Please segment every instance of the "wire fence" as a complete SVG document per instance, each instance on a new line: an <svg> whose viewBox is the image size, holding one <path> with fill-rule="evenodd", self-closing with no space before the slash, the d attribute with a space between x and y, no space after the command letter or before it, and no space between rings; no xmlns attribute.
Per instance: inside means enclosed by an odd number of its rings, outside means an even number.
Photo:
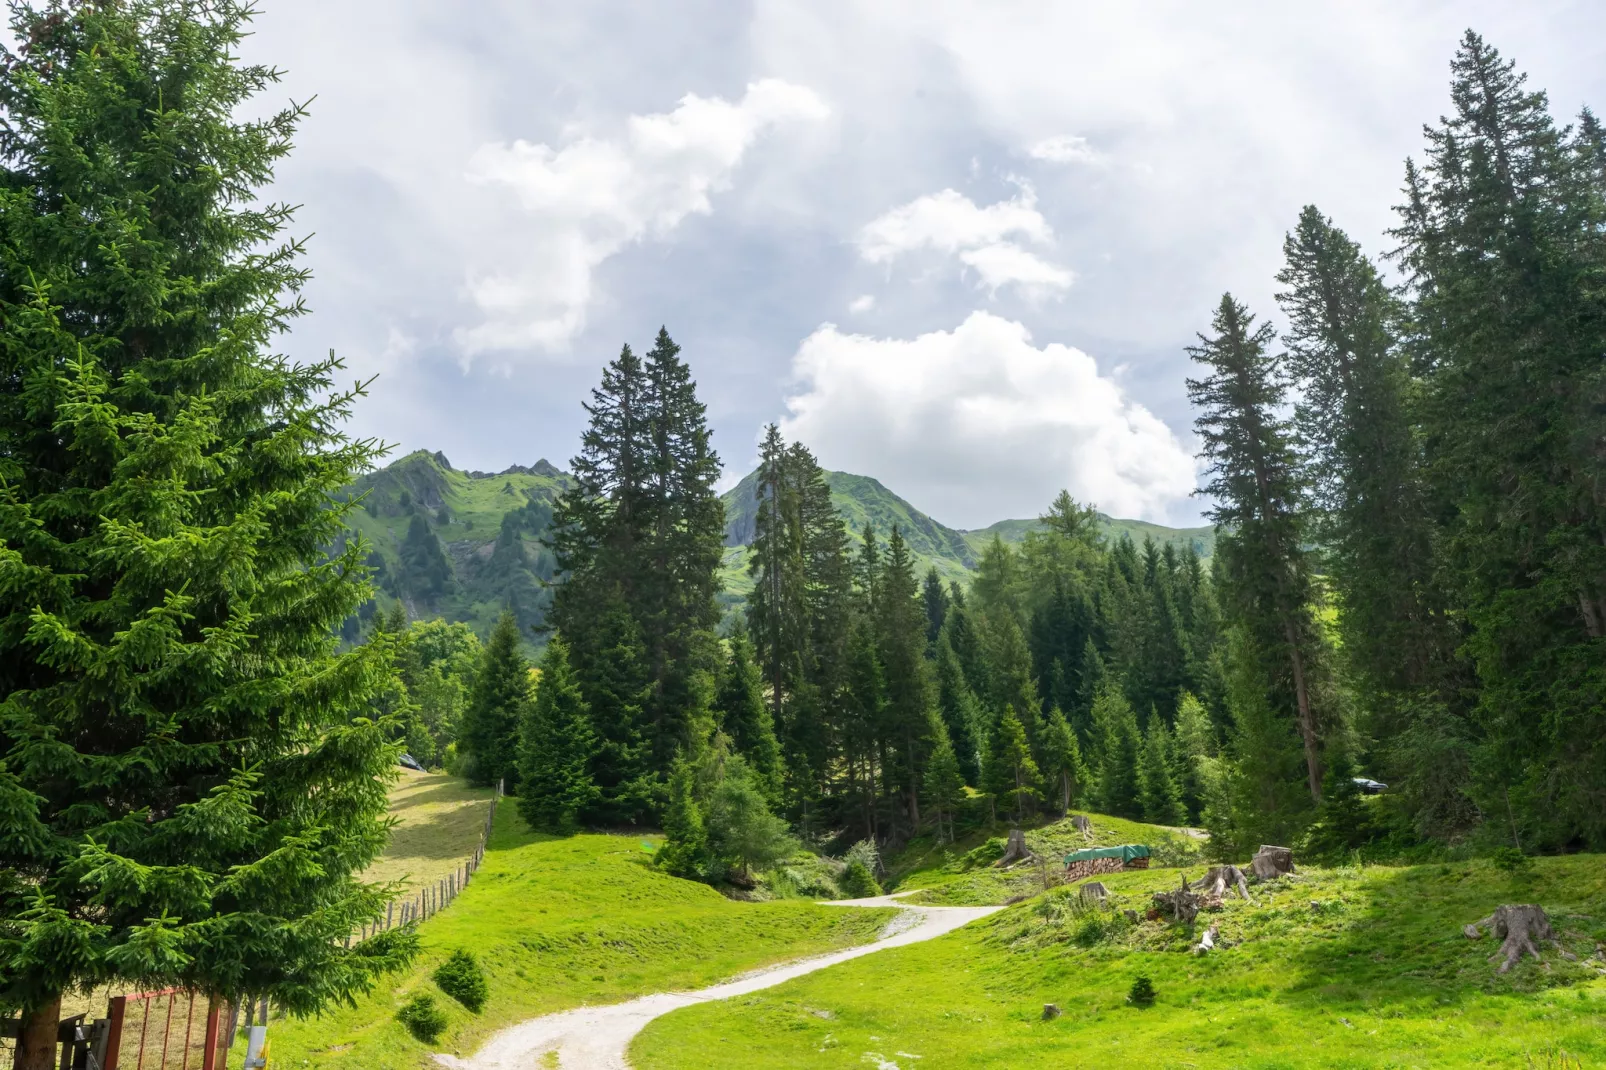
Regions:
<svg viewBox="0 0 1606 1070"><path fill-rule="evenodd" d="M498 780L477 845L468 859L437 880L416 890L409 898L388 902L384 916L373 923L362 926L356 937L363 939L396 926L427 920L452 903L465 888L482 863L492 829L498 803L503 793L503 782ZM348 936L347 947L352 942Z"/></svg>

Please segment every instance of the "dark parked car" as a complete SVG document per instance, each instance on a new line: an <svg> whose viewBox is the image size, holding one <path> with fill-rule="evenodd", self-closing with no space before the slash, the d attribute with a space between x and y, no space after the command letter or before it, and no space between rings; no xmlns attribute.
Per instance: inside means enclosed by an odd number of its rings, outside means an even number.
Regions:
<svg viewBox="0 0 1606 1070"><path fill-rule="evenodd" d="M415 759L410 754L404 753L398 757L398 763L404 767L419 771L424 771L424 767Z"/></svg>
<svg viewBox="0 0 1606 1070"><path fill-rule="evenodd" d="M1376 795L1386 790L1389 785L1364 777L1357 776L1351 779L1363 793L1370 795Z"/></svg>

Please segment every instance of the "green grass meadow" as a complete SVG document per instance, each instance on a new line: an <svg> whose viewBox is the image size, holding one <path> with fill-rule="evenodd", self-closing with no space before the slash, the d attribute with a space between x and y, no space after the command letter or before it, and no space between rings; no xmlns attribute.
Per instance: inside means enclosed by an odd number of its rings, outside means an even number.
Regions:
<svg viewBox="0 0 1606 1070"><path fill-rule="evenodd" d="M666 876L652 869L641 837L586 835L560 839L530 833L510 800L498 812L486 861L460 899L420 927L426 952L414 966L350 1008L336 1008L315 1019L275 1022L271 1031L275 1066L411 1070L431 1066L431 1050L468 1055L495 1030L527 1018L588 1003L616 1002L653 992L701 987L762 966L873 940L893 912L841 910L798 901L737 903L700 884ZM473 951L490 977L490 1000L481 1014L471 1014L439 991L429 975L455 949ZM414 991L430 992L450 1014L450 1024L438 1043L429 1047L413 1039L394 1019L395 1012Z"/></svg>
<svg viewBox="0 0 1606 1070"><path fill-rule="evenodd" d="M1114 910L1085 909L1069 886L1041 894L939 940L869 956L747 997L679 1010L650 1024L631 1050L637 1070L794 1068L1093 1067L1588 1067L1606 1064L1606 969L1595 956L1606 941L1606 860L1583 855L1535 860L1530 871L1513 875L1483 863L1311 870L1254 889L1254 905L1234 899L1190 929L1159 921L1126 922L1124 908L1146 909L1152 891L1176 885L1178 869L1160 868L1100 877L1112 890ZM1467 940L1460 927L1514 901L1544 905L1574 962L1553 950L1500 976L1488 959L1493 942ZM1158 1001L1142 1009L1127 1004L1126 995L1139 974L1152 978ZM1198 957L1188 950L1211 921L1229 946ZM1061 1006L1061 1018L1042 1020L1047 1002Z"/></svg>

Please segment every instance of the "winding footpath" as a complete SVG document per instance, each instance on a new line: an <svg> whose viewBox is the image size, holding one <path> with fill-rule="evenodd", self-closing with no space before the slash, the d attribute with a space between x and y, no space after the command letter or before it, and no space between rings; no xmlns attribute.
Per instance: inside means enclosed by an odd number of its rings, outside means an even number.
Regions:
<svg viewBox="0 0 1606 1070"><path fill-rule="evenodd" d="M757 971L711 987L688 992L654 994L618 1004L578 1008L532 1019L498 1032L471 1058L436 1054L437 1063L452 1070L529 1070L542 1066L549 1053L556 1052L561 1070L628 1070L627 1049L634 1037L653 1019L680 1008L758 991L809 973L885 949L917 943L943 935L1003 908L903 906L896 895L830 902L822 905L850 907L901 907L878 941Z"/></svg>

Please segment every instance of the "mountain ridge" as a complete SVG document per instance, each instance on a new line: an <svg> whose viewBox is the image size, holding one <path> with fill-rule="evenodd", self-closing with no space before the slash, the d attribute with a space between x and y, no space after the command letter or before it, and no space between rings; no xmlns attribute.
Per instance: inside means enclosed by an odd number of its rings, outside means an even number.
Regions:
<svg viewBox="0 0 1606 1070"><path fill-rule="evenodd" d="M356 639L364 622L400 601L410 618L438 617L468 623L484 638L504 606L512 607L526 635L543 625L556 563L541 542L559 494L573 483L572 476L545 459L492 472L455 470L443 452L419 449L363 476L347 489L346 496L362 503L348 515L346 539L359 534L366 539L380 594L346 630L347 639ZM944 526L871 476L827 470L833 502L856 542L871 524L884 539L895 524L905 538L921 574L933 566L944 580L965 582L994 537L1016 544L1042 525L1038 519L1003 519L985 528L965 530ZM726 511L722 606L730 613L742 605L752 583L745 570L756 508L757 469L721 495ZM1171 528L1142 521L1118 519L1099 513L1099 529L1108 538L1148 536L1210 556L1214 546L1213 528Z"/></svg>

